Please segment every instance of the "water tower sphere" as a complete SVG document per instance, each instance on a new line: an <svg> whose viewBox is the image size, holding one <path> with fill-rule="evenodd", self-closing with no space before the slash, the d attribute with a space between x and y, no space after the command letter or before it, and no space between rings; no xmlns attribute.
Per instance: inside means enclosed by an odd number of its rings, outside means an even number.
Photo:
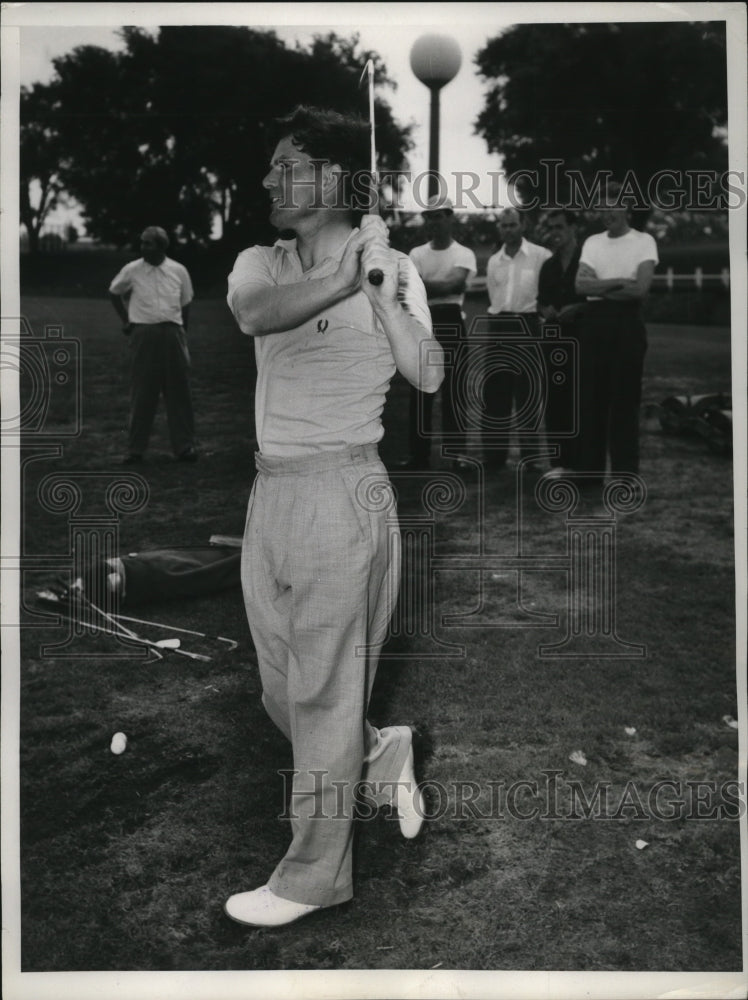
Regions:
<svg viewBox="0 0 748 1000"><path fill-rule="evenodd" d="M458 44L451 36L431 34L420 37L413 45L410 55L411 68L415 76L429 88L438 88L443 86L455 77L461 67L461 52Z"/></svg>

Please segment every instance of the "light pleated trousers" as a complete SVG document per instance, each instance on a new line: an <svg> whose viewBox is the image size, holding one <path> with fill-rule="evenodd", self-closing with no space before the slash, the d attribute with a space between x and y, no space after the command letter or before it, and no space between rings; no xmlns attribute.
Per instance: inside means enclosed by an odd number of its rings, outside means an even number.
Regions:
<svg viewBox="0 0 748 1000"><path fill-rule="evenodd" d="M308 904L334 905L352 897L352 847L354 795L361 780L378 790L398 781L410 746L398 728L376 729L367 722L366 713L378 659L397 596L400 571L399 534L391 486L374 444L300 458L278 459L256 455L257 474L250 498L242 552L242 583L248 619L257 654L266 712L293 745L294 773L289 811L292 833L291 845L269 880L270 889L281 897Z"/></svg>

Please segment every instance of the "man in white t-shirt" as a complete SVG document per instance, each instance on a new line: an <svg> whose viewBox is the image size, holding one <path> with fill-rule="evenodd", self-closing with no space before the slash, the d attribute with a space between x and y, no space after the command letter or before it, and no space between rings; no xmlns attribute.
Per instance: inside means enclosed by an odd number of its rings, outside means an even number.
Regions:
<svg viewBox="0 0 748 1000"><path fill-rule="evenodd" d="M536 451L541 445L539 434L542 424L541 408L545 397L545 385L532 384L539 377L540 367L536 366L532 371L523 370L522 352L511 346L511 341L503 339L503 335L526 337L535 340L541 336L537 302L539 276L543 263L552 256L551 251L524 238L524 217L514 207L503 210L499 215L498 226L502 246L488 261L486 274L489 299L488 315L497 318L488 329L496 338L497 352L488 349L483 387L484 409L482 417L483 450L487 471L500 471L505 467L512 427L512 409L523 414L521 449L523 455Z"/></svg>
<svg viewBox="0 0 748 1000"><path fill-rule="evenodd" d="M294 768L288 815L292 828L292 843L264 886L232 896L224 907L229 918L253 926L278 926L351 898L353 814L357 784L365 780L375 801L394 805L404 837L415 837L423 822L423 804L413 770L412 731L407 725L375 729L365 718L378 658L397 595L399 572L397 522L389 479L378 454L385 394L396 370L423 391L437 392L442 379L442 350L432 334L424 287L410 260L389 248L384 221L369 215L358 221L349 197L369 165L369 128L365 121L322 109L299 108L279 125L279 139L263 184L270 198L270 222L282 233L295 235L270 247L254 246L238 255L228 282L228 303L241 330L254 339L258 369L256 397L257 474L250 497L242 553L242 581L247 615L256 650L267 714L292 744ZM369 280L379 270L380 284Z"/></svg>
<svg viewBox="0 0 748 1000"><path fill-rule="evenodd" d="M465 412L466 402L460 376L466 360L466 339L463 308L465 291L469 281L477 272L475 252L453 239L454 208L450 198L437 195L430 198L422 214L427 242L412 249L409 255L425 285L434 333L453 360L446 368L441 392L442 412L442 440L454 451L453 468L467 473L471 466L461 457L466 447L467 416ZM412 386L410 405L410 459L407 466L414 469L428 469L430 464L433 394L425 394Z"/></svg>
<svg viewBox="0 0 748 1000"><path fill-rule="evenodd" d="M198 457L194 447L194 419L189 378L190 360L186 339L190 303L194 297L190 275L183 265L165 255L170 241L161 227L149 226L141 235L141 258L126 264L113 280L109 288L110 300L123 324L123 332L131 339L131 401L128 437L129 451L123 464L140 464L147 447L160 395L164 395L171 443L174 454L181 461L193 462Z"/></svg>
<svg viewBox="0 0 748 1000"><path fill-rule="evenodd" d="M581 355L580 455L578 468L591 476L590 483L604 480L608 454L611 472L639 472L639 415L644 357L647 349L646 329L641 317L641 305L649 291L658 259L657 247L653 236L630 227L630 211L618 203L620 185L609 185L599 213L607 231L589 237L583 245L576 281L576 290L588 298L580 335Z"/></svg>

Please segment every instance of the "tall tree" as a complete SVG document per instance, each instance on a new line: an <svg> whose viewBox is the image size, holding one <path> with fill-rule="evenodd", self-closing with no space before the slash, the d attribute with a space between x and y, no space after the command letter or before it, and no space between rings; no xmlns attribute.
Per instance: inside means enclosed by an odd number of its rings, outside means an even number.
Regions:
<svg viewBox="0 0 748 1000"><path fill-rule="evenodd" d="M358 51L358 38L343 39L333 34L315 38L310 47L287 48L273 32L234 27L161 27L155 35L138 28L124 28L125 51L115 53L88 45L54 61L55 134L65 154L59 171L66 187L83 206L87 230L99 238L121 243L133 237L144 225L156 222L184 240L207 241L218 216L224 243L230 248L269 237L267 201L260 182L267 171L268 135L272 121L301 103L368 112L366 90L359 87L360 73L370 53ZM388 104L378 101L378 142L384 165L399 166L409 144L409 130L396 124ZM381 61L375 58L379 83L388 83Z"/></svg>
<svg viewBox="0 0 748 1000"><path fill-rule="evenodd" d="M596 171L611 171L621 179L631 170L644 191L657 171L695 168L724 169L728 163L723 131L727 124L725 29L722 23L652 22L616 24L540 24L515 26L492 40L475 56L479 72L491 85L475 125L477 133L485 137L490 150L502 154L507 174L537 169L541 158L563 160L561 171L577 170L590 179ZM553 199L558 192L537 191L525 181L523 193Z"/></svg>
<svg viewBox="0 0 748 1000"><path fill-rule="evenodd" d="M27 232L30 252L38 252L40 235L50 211L55 208L62 198L63 186L59 171L61 150L53 122L54 90L36 83L32 88L21 88L20 97L20 199L20 220Z"/></svg>

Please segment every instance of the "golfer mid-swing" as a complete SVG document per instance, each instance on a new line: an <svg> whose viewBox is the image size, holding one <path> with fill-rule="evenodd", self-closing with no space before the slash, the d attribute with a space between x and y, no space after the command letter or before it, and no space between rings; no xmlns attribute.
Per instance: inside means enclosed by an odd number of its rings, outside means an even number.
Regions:
<svg viewBox="0 0 748 1000"><path fill-rule="evenodd" d="M391 489L376 446L383 436L381 417L386 393L396 369L421 391L436 392L443 378L442 351L432 334L424 287L409 258L388 248L386 225L369 215L360 223L350 196L362 187L351 181L368 171L368 124L333 112L299 107L282 125L264 186L269 193L272 225L295 239L279 239L273 247L256 246L240 253L228 281L228 303L242 331L254 337L258 372L256 389L257 475L250 498L243 546L242 579L248 619L257 652L266 712L293 744L294 776L290 803L292 843L264 886L229 897L224 909L235 921L258 926L280 925L352 897L352 817L355 788L363 781L379 804L392 803L406 838L418 834L424 810L413 772L412 731L404 725L377 730L365 720L379 652L393 608L399 575L393 506L381 500ZM380 269L384 280L376 286L366 276Z"/></svg>

